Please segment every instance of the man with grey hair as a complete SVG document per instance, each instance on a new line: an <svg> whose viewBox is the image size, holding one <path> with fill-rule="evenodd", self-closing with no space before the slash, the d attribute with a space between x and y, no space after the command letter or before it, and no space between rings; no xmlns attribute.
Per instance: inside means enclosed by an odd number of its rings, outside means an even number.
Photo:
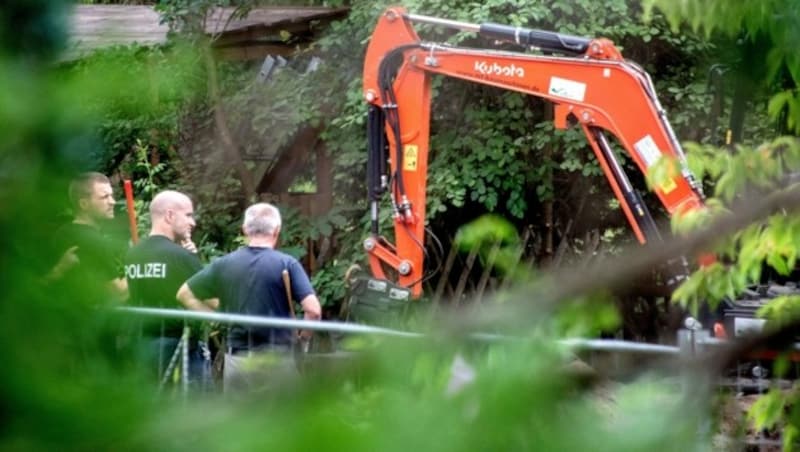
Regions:
<svg viewBox="0 0 800 452"><path fill-rule="evenodd" d="M195 224L193 204L188 196L180 192L168 190L157 193L150 203L151 228L149 236L128 251L125 261L125 274L128 282L131 305L174 309L181 306L174 297L183 282L200 270L202 266L196 254L196 248L190 237ZM171 357L177 348L184 329L184 321L177 320L157 320L144 324L142 329L148 361L161 379ZM193 328L189 346L190 380L204 381L206 364L203 354L203 347L198 343L200 336L198 328Z"/></svg>
<svg viewBox="0 0 800 452"><path fill-rule="evenodd" d="M321 318L321 309L319 301L303 268L295 258L276 250L281 226L280 211L268 202L251 205L245 212L242 229L248 245L216 260L182 285L177 296L180 302L188 309L211 312L217 307L207 303L208 299L218 298L221 309L228 313L290 318L292 310L282 275L285 270L290 275L288 291L302 306L305 320L317 320ZM265 375L245 370L255 367L251 363L265 362L263 355L271 356L265 361L272 362L275 366L258 369L276 376L292 375L296 372L290 354L294 332L290 329L254 327L233 323L228 334L223 381L225 390L237 387L253 387L256 379ZM269 384L269 380L261 380L261 384ZM304 332L300 335L309 336L311 332Z"/></svg>

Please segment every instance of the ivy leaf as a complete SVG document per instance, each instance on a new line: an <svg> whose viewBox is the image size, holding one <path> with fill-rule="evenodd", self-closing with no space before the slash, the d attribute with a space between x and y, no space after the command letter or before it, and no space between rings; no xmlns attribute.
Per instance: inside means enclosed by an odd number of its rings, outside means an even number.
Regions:
<svg viewBox="0 0 800 452"><path fill-rule="evenodd" d="M752 422L755 430L761 430L774 427L781 417L785 406L785 402L781 393L779 390L771 389L768 393L759 398L751 407L747 415L748 419Z"/></svg>
<svg viewBox="0 0 800 452"><path fill-rule="evenodd" d="M787 263L781 255L777 253L771 253L767 259L767 263L773 268L781 275L788 275L791 270L788 266Z"/></svg>
<svg viewBox="0 0 800 452"><path fill-rule="evenodd" d="M800 431L795 425L790 423L785 426L782 431L782 435L783 451L789 451L794 450L797 444L798 438L800 438Z"/></svg>
<svg viewBox="0 0 800 452"><path fill-rule="evenodd" d="M774 361L773 366L773 372L778 379L787 375L790 368L791 363L788 356L786 354L782 354Z"/></svg>

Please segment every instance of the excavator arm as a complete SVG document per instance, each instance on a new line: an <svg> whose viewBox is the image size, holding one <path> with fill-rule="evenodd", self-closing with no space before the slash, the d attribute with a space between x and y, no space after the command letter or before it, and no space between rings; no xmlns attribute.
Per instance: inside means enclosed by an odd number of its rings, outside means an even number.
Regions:
<svg viewBox="0 0 800 452"><path fill-rule="evenodd" d="M685 156L658 100L650 76L635 64L624 60L617 48L608 39L592 39L496 24L472 24L410 14L401 7L386 9L381 16L373 33L366 53L363 77L363 95L369 106L368 132L369 140L368 180L372 227L371 234L364 242L373 276L379 279L388 279L410 289L413 297L420 296L424 279L426 186L430 128L431 77L442 75L528 94L551 101L555 106L554 122L557 129L577 125L582 129L637 239L643 244L661 239L655 223L639 194L632 186L610 144L608 134L613 135L641 172L645 173L664 155L682 166L674 177L655 188L655 193L669 214L704 208L703 196L699 184L687 168ZM427 23L475 33L492 39L512 42L543 52L528 53L458 47L420 41L413 23ZM395 244L382 237L378 227L378 205L388 192L393 211Z"/></svg>

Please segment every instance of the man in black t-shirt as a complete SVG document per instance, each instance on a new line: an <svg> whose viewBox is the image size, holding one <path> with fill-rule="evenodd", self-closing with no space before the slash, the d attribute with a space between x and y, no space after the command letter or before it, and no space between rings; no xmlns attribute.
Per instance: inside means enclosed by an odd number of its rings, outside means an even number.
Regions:
<svg viewBox="0 0 800 452"><path fill-rule="evenodd" d="M200 311L213 311L217 307L208 303L208 299L218 298L222 311L238 314L279 317L290 317L290 309L282 274L285 269L289 274L291 294L302 305L305 319L318 320L321 316L321 308L307 275L296 259L275 249L280 231L281 221L279 210L270 204L261 203L250 206L246 211L242 228L247 240L247 245L214 261L182 285L178 293L178 299L187 308ZM226 390L234 386L251 386L261 375L246 372L245 368L252 367L248 362L255 352L275 354L279 369L267 369L273 373L285 373L295 366L288 354L292 341L292 330L232 324L229 332L223 380ZM311 332L302 332L307 337Z"/></svg>
<svg viewBox="0 0 800 452"><path fill-rule="evenodd" d="M177 191L162 191L153 198L150 205L152 227L149 236L128 251L124 266L132 305L174 309L181 307L176 298L176 293L181 284L202 268L191 238L191 232L195 225L193 205L189 197ZM152 361L158 363L158 374L160 379L179 343L185 325L181 319L150 321L144 324L142 330ZM205 362L202 347L198 346L199 333L196 327L192 331L190 346L190 379L202 379Z"/></svg>
<svg viewBox="0 0 800 452"><path fill-rule="evenodd" d="M113 191L109 179L103 174L91 172L80 175L70 183L69 196L74 212L73 221L58 228L54 237L56 254L62 257L44 279L56 284L56 291L62 296L73 296L77 298L87 300L92 304L104 304L113 299L122 300L128 295L125 280L121 276L121 259L125 249L125 244L116 242L104 229L105 223L114 218L114 204Z"/></svg>

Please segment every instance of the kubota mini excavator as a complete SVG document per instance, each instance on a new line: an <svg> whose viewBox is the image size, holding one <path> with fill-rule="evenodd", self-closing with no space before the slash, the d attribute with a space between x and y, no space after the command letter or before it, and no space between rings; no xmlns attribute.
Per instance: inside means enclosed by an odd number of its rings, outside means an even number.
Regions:
<svg viewBox="0 0 800 452"><path fill-rule="evenodd" d="M391 300L401 300L420 296L425 277L424 258L426 192L432 76L441 75L515 91L548 100L554 104L554 121L557 128L577 126L582 129L638 241L643 244L661 239L656 223L612 150L608 136L612 134L641 172L646 173L663 156L680 164L680 170L673 178L662 182L654 191L669 215L705 208L701 184L690 172L681 146L658 99L650 76L638 65L623 58L619 50L607 38L591 39L551 32L490 23L474 24L412 14L399 7L392 7L381 15L371 37L366 54L363 75L363 96L368 105L368 186L372 228L371 235L362 243L368 255L371 272L370 288ZM431 24L474 33L495 40L510 42L537 51L532 53L458 47L420 40L413 23ZM387 192L393 209L395 245L380 235L378 210L381 199ZM744 317L752 317L753 309L746 310Z"/></svg>

